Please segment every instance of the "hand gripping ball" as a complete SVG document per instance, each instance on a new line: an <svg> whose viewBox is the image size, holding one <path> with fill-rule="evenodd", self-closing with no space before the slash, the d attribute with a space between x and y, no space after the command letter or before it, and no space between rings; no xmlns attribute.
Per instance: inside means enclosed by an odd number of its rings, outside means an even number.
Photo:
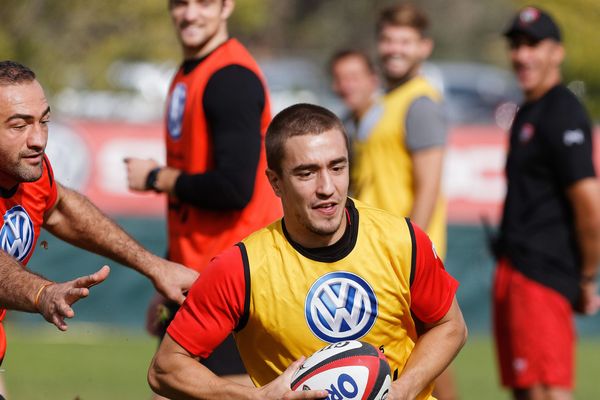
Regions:
<svg viewBox="0 0 600 400"><path fill-rule="evenodd" d="M390 367L384 355L375 347L365 342L351 340L331 344L317 351L305 360L303 364L295 373L292 378L291 389L295 391L308 390L328 390L328 400L385 400L391 386Z"/></svg>

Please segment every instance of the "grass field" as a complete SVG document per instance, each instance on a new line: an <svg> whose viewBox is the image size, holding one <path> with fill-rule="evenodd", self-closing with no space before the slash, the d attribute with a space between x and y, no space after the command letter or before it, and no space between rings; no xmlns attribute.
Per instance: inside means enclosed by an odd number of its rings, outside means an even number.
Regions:
<svg viewBox="0 0 600 400"><path fill-rule="evenodd" d="M90 325L73 325L65 335L49 328L36 326L26 329L22 326L8 328L9 350L3 366L3 373L8 387L9 399L16 400L101 400L150 399L150 391L146 383L146 370L156 345L155 341L142 332L133 332ZM489 337L471 337L455 363L455 367L462 399L508 400L510 396L498 387L493 353ZM578 353L578 385L576 400L600 399L600 385L598 378L600 371L600 338L585 338L580 341Z"/></svg>

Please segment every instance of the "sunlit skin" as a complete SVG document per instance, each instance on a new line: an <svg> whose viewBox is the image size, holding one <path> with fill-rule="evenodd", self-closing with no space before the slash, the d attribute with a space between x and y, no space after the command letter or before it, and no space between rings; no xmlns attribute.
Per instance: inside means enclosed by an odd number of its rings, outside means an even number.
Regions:
<svg viewBox="0 0 600 400"><path fill-rule="evenodd" d="M0 188L9 189L21 182L32 182L37 180L41 177L43 170L43 157L48 137L48 125L50 117L50 110L41 85L36 80L13 85L0 85Z"/></svg>
<svg viewBox="0 0 600 400"><path fill-rule="evenodd" d="M377 76L369 67L363 58L357 55L351 54L347 56L339 59L333 64L331 73L333 79L332 86L333 90L342 100L348 109L357 117L361 117L373 104L378 86L378 80Z"/></svg>
<svg viewBox="0 0 600 400"><path fill-rule="evenodd" d="M422 62L429 57L433 48L433 43L430 38L423 37L419 31L411 27L403 26L384 25L379 33L378 40L378 49L379 59L383 74L385 76L388 86L392 88L410 79L418 74Z"/></svg>
<svg viewBox="0 0 600 400"><path fill-rule="evenodd" d="M227 40L228 36L227 23L227 19L233 11L235 2L232 0L169 0L169 9L172 21L176 31L184 53L184 59L189 59L203 57Z"/></svg>
<svg viewBox="0 0 600 400"><path fill-rule="evenodd" d="M293 240L308 248L324 247L333 244L341 238L346 227L345 208L349 181L348 152L344 135L340 130L330 130L320 134L310 134L291 137L284 143L285 154L281 164L281 174L271 170L266 171L276 195L280 197L283 205L285 226Z"/></svg>
<svg viewBox="0 0 600 400"><path fill-rule="evenodd" d="M541 97L550 89L556 85L561 81L560 66L564 58L564 49L561 44L551 39L545 39L540 41L536 41L524 35L519 35L509 39L510 53L510 59L519 84L525 95L526 101L532 101Z"/></svg>

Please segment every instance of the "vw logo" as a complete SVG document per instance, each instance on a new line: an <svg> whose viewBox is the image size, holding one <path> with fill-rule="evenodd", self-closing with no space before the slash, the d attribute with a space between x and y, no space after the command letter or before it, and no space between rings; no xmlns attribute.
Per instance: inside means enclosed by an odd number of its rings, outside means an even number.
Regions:
<svg viewBox="0 0 600 400"><path fill-rule="evenodd" d="M343 271L329 273L321 277L312 285L306 298L305 307L305 317L312 332L323 341L330 342L337 342L343 340L355 340L365 335L373 326L377 317L378 307L376 296L370 285L362 278L352 273Z"/></svg>
<svg viewBox="0 0 600 400"><path fill-rule="evenodd" d="M21 206L15 206L9 210L4 214L2 227L0 231L0 248L21 262L27 257L33 247L34 237L34 231L33 224L25 209Z"/></svg>
<svg viewBox="0 0 600 400"><path fill-rule="evenodd" d="M169 135L174 140L181 138L182 128L182 124L186 99L186 85L183 83L178 83L172 91L168 108L168 123L167 121Z"/></svg>

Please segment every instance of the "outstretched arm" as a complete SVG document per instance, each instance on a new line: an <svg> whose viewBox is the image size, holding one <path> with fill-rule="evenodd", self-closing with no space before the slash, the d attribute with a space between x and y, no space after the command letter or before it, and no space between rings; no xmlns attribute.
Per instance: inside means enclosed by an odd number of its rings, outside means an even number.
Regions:
<svg viewBox="0 0 600 400"><path fill-rule="evenodd" d="M467 329L457 301L454 299L451 307L444 317L436 323L424 325L425 331L418 339L405 367L398 380L393 383L388 400L407 399L415 399L419 393L443 371L444 371L461 349L467 338Z"/></svg>
<svg viewBox="0 0 600 400"><path fill-rule="evenodd" d="M181 265L167 261L147 251L136 241L114 222L106 216L84 196L57 183L58 199L54 208L48 211L45 219L44 228L56 236L74 245L112 259L134 269L148 277L153 283L157 290L171 300L182 303L184 299L184 294L191 286L197 276L196 272Z"/></svg>
<svg viewBox="0 0 600 400"><path fill-rule="evenodd" d="M74 312L71 307L75 302L89 294L89 288L105 280L109 273L109 267L105 266L94 274L63 283L55 283L28 271L12 257L0 250L0 306L9 309L31 312L38 312L49 322L53 323L59 329L65 331L67 327L64 318L73 318Z"/></svg>
<svg viewBox="0 0 600 400"><path fill-rule="evenodd" d="M270 383L260 388L251 388L243 386L217 376L204 366L191 354L176 342L167 334L161 344L150 366L148 374L148 381L152 389L157 393L172 399L217 399L221 400L236 399L262 400L281 399L321 399L327 397L327 392L323 390L292 392L290 388L292 375L302 363L303 359L298 360L290 365L283 374Z"/></svg>
<svg viewBox="0 0 600 400"><path fill-rule="evenodd" d="M107 266L103 266L100 270L90 275L82 277L63 283L54 283L46 284L37 291L36 296L37 303L36 306L39 312L47 321L52 323L59 329L63 331L67 330L67 325L64 320L66 318L71 318L75 315L71 306L77 301L89 295L89 288L103 282L108 276L111 269Z"/></svg>

